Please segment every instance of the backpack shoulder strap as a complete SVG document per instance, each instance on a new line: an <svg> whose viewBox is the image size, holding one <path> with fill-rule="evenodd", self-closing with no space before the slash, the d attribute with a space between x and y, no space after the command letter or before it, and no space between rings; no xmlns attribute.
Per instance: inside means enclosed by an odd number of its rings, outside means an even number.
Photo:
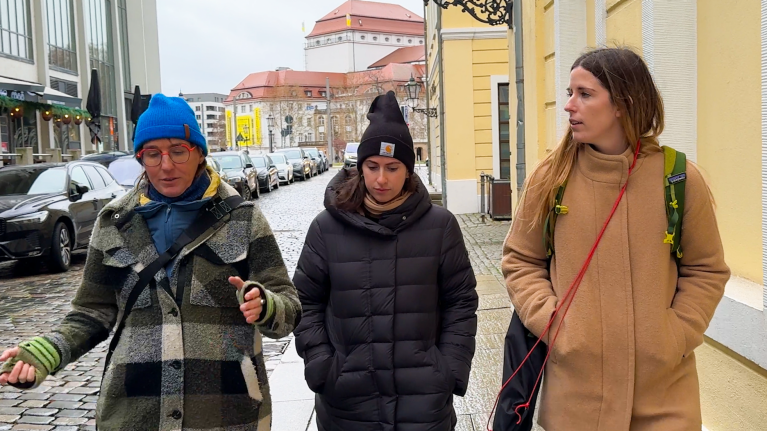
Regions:
<svg viewBox="0 0 767 431"><path fill-rule="evenodd" d="M555 196L554 205L549 212L544 223L543 234L544 248L549 259L554 255L554 233L556 221L559 214L568 214L568 207L561 204L567 184L566 180L559 188Z"/></svg>
<svg viewBox="0 0 767 431"><path fill-rule="evenodd" d="M664 169L664 181L666 208L668 223L668 228L665 235L664 243L671 245L671 252L678 259L684 256L681 247L682 219L684 211L686 172L686 155L667 146L662 146L665 158Z"/></svg>

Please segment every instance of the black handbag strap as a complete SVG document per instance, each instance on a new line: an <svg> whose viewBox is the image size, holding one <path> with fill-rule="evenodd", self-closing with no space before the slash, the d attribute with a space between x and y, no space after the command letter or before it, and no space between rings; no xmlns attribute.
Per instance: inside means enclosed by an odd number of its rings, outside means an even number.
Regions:
<svg viewBox="0 0 767 431"><path fill-rule="evenodd" d="M163 253L151 263L139 272L139 280L130 292L121 318L116 328L105 359L104 368L105 374L113 353L116 348L128 317L138 298L153 279L156 273L166 266L169 262L173 260L184 247L199 237L212 227L221 219L245 201L241 196L237 195L223 199L215 197L203 207L188 228L182 232L170 248Z"/></svg>

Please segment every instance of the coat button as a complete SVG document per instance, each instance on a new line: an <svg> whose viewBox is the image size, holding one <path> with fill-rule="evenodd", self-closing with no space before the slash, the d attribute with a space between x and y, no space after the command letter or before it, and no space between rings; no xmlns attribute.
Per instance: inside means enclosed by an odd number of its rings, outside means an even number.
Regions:
<svg viewBox="0 0 767 431"><path fill-rule="evenodd" d="M171 367L177 370L179 370L181 367L182 366L180 361L174 361L171 363Z"/></svg>
<svg viewBox="0 0 767 431"><path fill-rule="evenodd" d="M174 317L177 317L178 316L178 312L175 308L173 309L168 313Z"/></svg>
<svg viewBox="0 0 767 431"><path fill-rule="evenodd" d="M402 219L403 221L407 219L407 216L403 216Z"/></svg>
<svg viewBox="0 0 767 431"><path fill-rule="evenodd" d="M180 420L182 417L182 413L178 410L173 410L173 411L169 416L176 420Z"/></svg>

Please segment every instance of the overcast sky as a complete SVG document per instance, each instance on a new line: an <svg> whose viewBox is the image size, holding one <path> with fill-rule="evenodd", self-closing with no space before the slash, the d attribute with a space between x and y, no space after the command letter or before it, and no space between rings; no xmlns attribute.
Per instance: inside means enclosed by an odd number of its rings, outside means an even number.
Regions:
<svg viewBox="0 0 767 431"><path fill-rule="evenodd" d="M162 90L165 95L177 95L180 89L183 93L216 92L226 94L250 73L275 69L279 67L289 67L295 70L305 70L304 51L305 36L311 32L316 21L343 4L344 0L157 0ZM398 4L423 17L423 0L388 0L387 3ZM302 34L302 21L306 31Z"/></svg>

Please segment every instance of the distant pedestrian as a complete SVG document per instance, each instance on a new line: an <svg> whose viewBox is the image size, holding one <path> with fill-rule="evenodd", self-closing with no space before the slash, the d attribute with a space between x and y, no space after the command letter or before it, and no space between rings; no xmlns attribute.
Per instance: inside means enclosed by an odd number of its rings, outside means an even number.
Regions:
<svg viewBox="0 0 767 431"><path fill-rule="evenodd" d="M146 170L136 187L123 197L108 204L98 216L91 239L81 285L63 322L49 333L3 352L0 361L7 361L0 372L0 384L26 388L38 387L49 374L55 374L106 339L117 323L97 404L96 421L99 430L270 430L272 406L262 350L262 334L276 339L288 335L300 319L300 305L273 234L263 215L252 202L245 202L206 164L207 144L186 101L157 94L138 121L134 144L136 157Z"/></svg>
<svg viewBox="0 0 767 431"><path fill-rule="evenodd" d="M375 98L368 114L370 122L359 146L357 168L342 170L331 182L325 194L325 211L318 215L310 226L294 278L303 309L303 318L295 333L298 352L305 360L305 378L310 388L318 394L315 401L318 430L451 431L457 425L452 396L466 394L475 344L478 300L475 278L459 226L454 216L444 208L432 205L428 191L414 172L413 142L393 92Z"/></svg>
<svg viewBox="0 0 767 431"><path fill-rule="evenodd" d="M578 58L571 68L566 109L570 123L565 137L531 175L504 246L502 268L513 305L525 327L549 345L550 356L545 368L539 414L540 425L547 431L652 431L701 430L701 410L694 349L701 344L730 274L725 261L710 192L698 168L673 149L662 149L658 140L665 124L662 98L647 67L639 55L627 49L596 49ZM607 220L607 227L577 290L571 290Z"/></svg>

